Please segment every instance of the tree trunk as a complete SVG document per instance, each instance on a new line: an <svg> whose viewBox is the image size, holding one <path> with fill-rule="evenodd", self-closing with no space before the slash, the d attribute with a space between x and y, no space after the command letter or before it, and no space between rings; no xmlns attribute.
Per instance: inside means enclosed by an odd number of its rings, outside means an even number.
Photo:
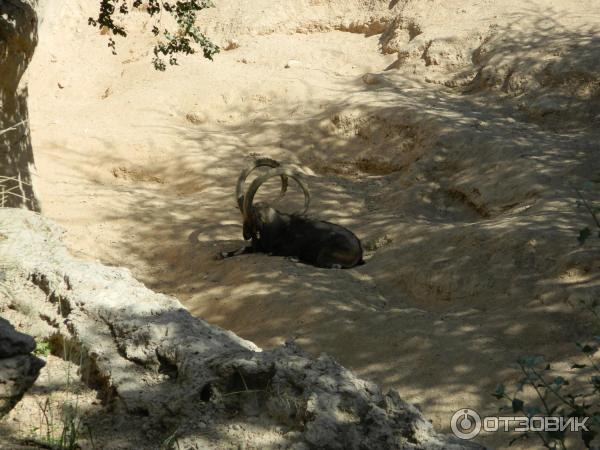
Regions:
<svg viewBox="0 0 600 450"><path fill-rule="evenodd" d="M32 189L30 169L34 163L28 119L27 98L27 88L23 80L23 75L32 57L37 41L37 29L36 0L0 0L0 207L23 207L38 211L40 207Z"/></svg>

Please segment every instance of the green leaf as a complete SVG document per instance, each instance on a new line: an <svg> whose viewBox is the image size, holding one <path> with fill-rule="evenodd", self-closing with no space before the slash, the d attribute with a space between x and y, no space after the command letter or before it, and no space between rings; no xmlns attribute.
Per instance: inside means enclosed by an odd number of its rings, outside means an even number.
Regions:
<svg viewBox="0 0 600 450"><path fill-rule="evenodd" d="M541 411L539 407L533 406L534 407L530 407L524 408L524 413L529 417L531 417L536 416L541 414Z"/></svg>
<svg viewBox="0 0 600 450"><path fill-rule="evenodd" d="M594 188L594 184L593 182L589 180L585 180L582 185L584 189L592 189Z"/></svg>
<svg viewBox="0 0 600 450"><path fill-rule="evenodd" d="M595 431L591 430L586 431L582 430L581 433L581 437L586 447L589 448L592 440L593 440L597 433Z"/></svg>
<svg viewBox="0 0 600 450"><path fill-rule="evenodd" d="M558 376L553 380L553 384L559 387L563 385L567 385L569 384L567 380L560 376Z"/></svg>
<svg viewBox="0 0 600 450"><path fill-rule="evenodd" d="M504 397L505 393L505 386L502 384L498 384L495 389L494 393L492 393L493 396L498 399L502 399Z"/></svg>
<svg viewBox="0 0 600 450"><path fill-rule="evenodd" d="M524 403L523 401L517 398L516 398L512 400L512 408L514 413L523 411Z"/></svg>
<svg viewBox="0 0 600 450"><path fill-rule="evenodd" d="M587 344L583 345L578 343L576 344L581 350L581 351L587 355L592 355L597 352L598 348Z"/></svg>
<svg viewBox="0 0 600 450"><path fill-rule="evenodd" d="M36 341L36 347L33 353L38 356L47 357L50 355L51 351L51 347L49 342L47 341Z"/></svg>

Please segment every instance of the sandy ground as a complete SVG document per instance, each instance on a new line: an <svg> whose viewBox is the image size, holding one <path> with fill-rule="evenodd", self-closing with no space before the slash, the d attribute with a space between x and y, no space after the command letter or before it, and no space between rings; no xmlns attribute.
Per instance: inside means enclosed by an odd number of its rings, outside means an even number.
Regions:
<svg viewBox="0 0 600 450"><path fill-rule="evenodd" d="M165 73L154 72L149 62L149 38L135 33L118 45L118 57L110 56L104 36L86 25L90 1L49 2L40 33L40 43L29 73L32 136L37 164L35 184L44 213L67 229L65 238L75 254L128 268L151 287L178 296L193 313L268 348L292 337L311 353L329 353L362 376L398 390L406 400L418 404L438 429L448 431L451 413L466 406L491 415L500 407L490 395L497 383L516 380L515 360L522 355L541 354L553 362L565 362L578 353L573 342L587 338L591 318L572 305L600 296L599 239L592 237L582 247L576 239L580 228L595 226L589 214L577 204L576 187L591 201L600 201L600 164L597 157L600 119L599 8L595 1L426 1L299 1L220 2L206 17L206 29L221 44L234 37L241 45L209 61L190 57ZM367 264L352 270L320 270L287 259L255 255L214 262L214 253L242 246L240 215L233 200L234 179L249 158L260 154L305 167L312 194L311 215L346 225L365 243ZM509 435L482 436L481 441L499 448L507 446ZM292 194L279 207L291 210L300 196ZM284 68L292 58L301 64Z"/></svg>

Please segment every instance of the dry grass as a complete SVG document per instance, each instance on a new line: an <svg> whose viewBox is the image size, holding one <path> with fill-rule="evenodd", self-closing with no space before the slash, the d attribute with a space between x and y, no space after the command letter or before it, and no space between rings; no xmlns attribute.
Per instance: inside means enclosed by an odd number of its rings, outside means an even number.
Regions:
<svg viewBox="0 0 600 450"><path fill-rule="evenodd" d="M14 177L0 176L0 207L6 207L9 197L16 197L26 202L30 199L23 193L23 185L30 187L32 186L30 184L25 182L18 178Z"/></svg>

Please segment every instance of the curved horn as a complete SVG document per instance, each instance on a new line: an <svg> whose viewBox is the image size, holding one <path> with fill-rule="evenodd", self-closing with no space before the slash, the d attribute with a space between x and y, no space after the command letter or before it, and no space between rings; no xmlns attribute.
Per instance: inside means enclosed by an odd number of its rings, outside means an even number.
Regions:
<svg viewBox="0 0 600 450"><path fill-rule="evenodd" d="M288 166L281 166L276 168L271 169L265 174L256 178L249 187L244 199L243 212L245 224L251 222L251 214L253 198L262 184L270 178L277 176L286 176L295 180L303 191L305 200L304 209L299 215L304 215L308 210L310 202L310 195L307 187L301 179L301 175L300 172Z"/></svg>
<svg viewBox="0 0 600 450"><path fill-rule="evenodd" d="M269 167L273 168L280 167L280 163L277 161L270 158L258 158L250 163L241 171L236 184L236 190L235 195L239 210L243 215L244 196L243 192L246 179L252 171L259 167ZM287 190L288 184L287 175L281 175L282 186L281 187L280 198L284 196Z"/></svg>

